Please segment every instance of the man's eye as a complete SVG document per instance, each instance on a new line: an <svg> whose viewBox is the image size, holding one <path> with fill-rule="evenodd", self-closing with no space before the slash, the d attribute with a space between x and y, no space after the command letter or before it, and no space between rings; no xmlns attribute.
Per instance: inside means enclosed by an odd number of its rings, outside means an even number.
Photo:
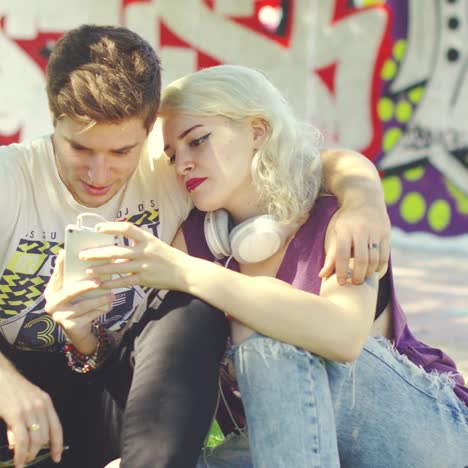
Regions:
<svg viewBox="0 0 468 468"><path fill-rule="evenodd" d="M197 139L191 140L189 144L191 147L195 147L198 146L206 140L208 139L211 134L212 133L209 133Z"/></svg>
<svg viewBox="0 0 468 468"><path fill-rule="evenodd" d="M84 151L87 149L85 148L80 146L72 145L71 144L72 149L76 151Z"/></svg>
<svg viewBox="0 0 468 468"><path fill-rule="evenodd" d="M130 153L130 150L122 150L120 151L114 151L114 154L119 155L126 155Z"/></svg>
<svg viewBox="0 0 468 468"><path fill-rule="evenodd" d="M168 160L168 164L172 166L175 165L176 155L174 154L175 155L167 156Z"/></svg>

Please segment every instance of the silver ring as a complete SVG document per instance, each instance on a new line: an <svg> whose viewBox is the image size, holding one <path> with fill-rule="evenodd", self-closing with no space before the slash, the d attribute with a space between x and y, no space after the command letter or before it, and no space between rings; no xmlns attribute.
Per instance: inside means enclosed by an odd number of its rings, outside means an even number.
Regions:
<svg viewBox="0 0 468 468"><path fill-rule="evenodd" d="M373 249L377 249L379 248L379 244L377 243L370 243L368 244L368 248L369 250Z"/></svg>

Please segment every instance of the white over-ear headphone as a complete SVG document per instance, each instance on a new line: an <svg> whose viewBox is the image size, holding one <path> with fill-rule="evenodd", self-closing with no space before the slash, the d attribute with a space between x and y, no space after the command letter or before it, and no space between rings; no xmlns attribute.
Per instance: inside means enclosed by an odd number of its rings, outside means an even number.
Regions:
<svg viewBox="0 0 468 468"><path fill-rule="evenodd" d="M231 229L232 225L228 212L223 209L207 212L204 221L204 230L205 238L212 254L218 259L231 256L235 258L238 262L243 264L260 262L274 255L283 246L292 230L291 226L275 221L271 215L263 215L248 219Z"/></svg>

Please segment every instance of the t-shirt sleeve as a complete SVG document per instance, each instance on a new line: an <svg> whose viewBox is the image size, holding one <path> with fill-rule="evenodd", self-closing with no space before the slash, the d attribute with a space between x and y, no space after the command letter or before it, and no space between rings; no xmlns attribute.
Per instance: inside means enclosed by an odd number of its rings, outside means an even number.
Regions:
<svg viewBox="0 0 468 468"><path fill-rule="evenodd" d="M186 192L177 181L174 168L169 165L164 155L154 161L155 173L157 187L160 215L160 222L161 220L159 237L164 241L170 243L175 235L179 227L187 217L192 207L192 203Z"/></svg>
<svg viewBox="0 0 468 468"><path fill-rule="evenodd" d="M145 150L148 153L143 157L149 157L149 166L154 174L152 181L155 185L157 199L160 217L160 224L158 230L158 237L166 243L171 243L178 229L182 223L187 217L192 207L192 204L187 192L177 181L176 175L174 167L170 166L166 157L163 153L163 139L161 131L161 126L158 119L154 128L149 135L147 144Z"/></svg>
<svg viewBox="0 0 468 468"><path fill-rule="evenodd" d="M0 245L4 246L10 237L14 229L22 203L26 195L24 191L26 190L24 179L22 176L18 152L14 145L0 147L0 214L1 218L0 227Z"/></svg>

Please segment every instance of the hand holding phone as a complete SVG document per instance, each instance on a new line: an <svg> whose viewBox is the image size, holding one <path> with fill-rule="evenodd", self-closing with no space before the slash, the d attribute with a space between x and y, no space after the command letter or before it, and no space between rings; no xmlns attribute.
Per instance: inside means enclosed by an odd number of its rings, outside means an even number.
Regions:
<svg viewBox="0 0 468 468"><path fill-rule="evenodd" d="M95 230L95 224L91 227L83 225L83 219L85 216L98 218L98 222L105 221L102 217L89 213L83 213L77 217L77 224L71 225L67 225L65 229L65 245L64 274L63 285L65 286L71 283L87 279L86 270L89 267L103 262L96 261L90 262L79 259L80 251L87 249L110 246L115 245L115 236L99 232ZM79 299L84 299L101 295L107 291L100 288L84 294ZM99 278L104 281L110 279L110 274L109 276Z"/></svg>

